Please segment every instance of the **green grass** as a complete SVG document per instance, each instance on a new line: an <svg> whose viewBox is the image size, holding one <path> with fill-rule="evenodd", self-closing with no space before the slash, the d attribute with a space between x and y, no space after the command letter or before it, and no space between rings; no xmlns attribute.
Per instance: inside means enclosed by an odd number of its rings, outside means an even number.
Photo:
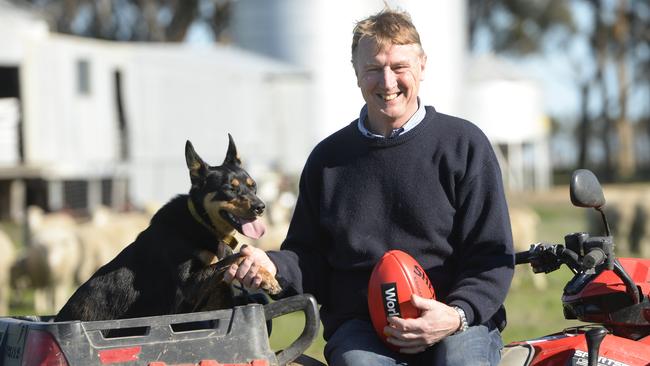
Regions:
<svg viewBox="0 0 650 366"><path fill-rule="evenodd" d="M304 314L300 313L292 313L273 319L273 326L270 341L271 348L277 351L288 347L301 333L304 328L305 320ZM312 344L304 353L309 356L324 362L323 351L325 343L322 337L322 325L321 325L317 339Z"/></svg>
<svg viewBox="0 0 650 366"><path fill-rule="evenodd" d="M578 321L568 321L564 319L561 300L562 290L567 281L571 278L571 272L564 268L553 273L546 275L549 281L548 288L543 291L537 290L529 279L522 280L516 288L512 288L506 299L505 304L508 320L508 324L502 335L505 343L538 337L560 331L565 328L578 324Z"/></svg>

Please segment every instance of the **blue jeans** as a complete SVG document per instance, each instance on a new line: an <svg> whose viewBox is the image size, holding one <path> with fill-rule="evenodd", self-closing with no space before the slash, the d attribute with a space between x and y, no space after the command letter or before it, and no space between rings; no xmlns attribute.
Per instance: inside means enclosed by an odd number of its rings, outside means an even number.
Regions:
<svg viewBox="0 0 650 366"><path fill-rule="evenodd" d="M395 352L386 347L378 337L369 321L353 319L344 323L330 338L325 347L324 354L329 366L382 366L409 365L484 366L496 366L500 360L500 351L503 345L499 330L494 327L489 327L484 325L472 326L467 331L447 337L423 352L415 355L406 355Z"/></svg>

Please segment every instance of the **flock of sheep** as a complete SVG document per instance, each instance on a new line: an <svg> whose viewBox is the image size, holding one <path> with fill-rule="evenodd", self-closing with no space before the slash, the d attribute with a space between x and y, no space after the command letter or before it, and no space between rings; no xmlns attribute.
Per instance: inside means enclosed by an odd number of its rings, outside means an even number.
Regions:
<svg viewBox="0 0 650 366"><path fill-rule="evenodd" d="M0 265L0 314L8 314L8 294L21 297L27 289L34 289L34 308L37 314L50 314L56 312L66 301L78 284L86 280L102 265L110 260L135 238L149 224L150 214L138 212L118 213L105 207L100 207L94 210L90 219L81 222L65 212L44 213L39 207L33 206L27 209L27 229L26 242L20 253L16 251L6 234L0 236L0 249L5 254Z"/></svg>

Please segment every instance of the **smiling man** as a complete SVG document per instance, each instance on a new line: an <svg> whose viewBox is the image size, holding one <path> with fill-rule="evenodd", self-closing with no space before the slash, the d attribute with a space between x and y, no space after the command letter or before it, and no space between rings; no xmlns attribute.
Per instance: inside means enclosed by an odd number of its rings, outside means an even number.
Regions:
<svg viewBox="0 0 650 366"><path fill-rule="evenodd" d="M420 82L423 78L426 64L426 56L420 44L417 34L407 34L397 43L391 43L390 34L377 34L377 38L369 37L374 31L371 27L374 23L359 23L353 40L352 53L352 61L357 77L357 83L367 104L362 113L368 114L361 117L366 128L385 137L390 137L405 124L418 111L418 97Z"/></svg>
<svg viewBox="0 0 650 366"><path fill-rule="evenodd" d="M260 283L259 268L264 267L277 277L286 294L312 293L321 305L321 315L326 340L325 357L330 365L497 365L502 345L500 331L505 325L504 301L513 273L513 252L508 215L499 166L490 144L484 134L470 122L438 112L433 107L424 105L418 96L420 83L424 78L427 59L417 32L407 13L387 9L357 23L353 33L352 62L365 103L357 119L318 144L309 157L301 176L299 196L287 237L279 251L265 253L250 246L241 250L249 257L239 267L233 266L227 276L255 289ZM426 271L435 289L437 300L414 297L410 300L422 315L414 319L391 318L384 332L400 352L392 351L381 342L370 322L367 304L367 286L373 267L384 253L397 248L412 255Z"/></svg>

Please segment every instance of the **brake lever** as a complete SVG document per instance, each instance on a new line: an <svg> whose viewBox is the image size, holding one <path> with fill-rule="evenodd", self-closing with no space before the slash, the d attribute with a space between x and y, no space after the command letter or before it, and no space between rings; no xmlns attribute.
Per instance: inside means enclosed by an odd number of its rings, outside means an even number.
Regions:
<svg viewBox="0 0 650 366"><path fill-rule="evenodd" d="M530 263L534 273L549 273L559 269L562 263L558 255L558 247L565 248L559 244L553 244L537 243L529 250L533 253L530 258Z"/></svg>

